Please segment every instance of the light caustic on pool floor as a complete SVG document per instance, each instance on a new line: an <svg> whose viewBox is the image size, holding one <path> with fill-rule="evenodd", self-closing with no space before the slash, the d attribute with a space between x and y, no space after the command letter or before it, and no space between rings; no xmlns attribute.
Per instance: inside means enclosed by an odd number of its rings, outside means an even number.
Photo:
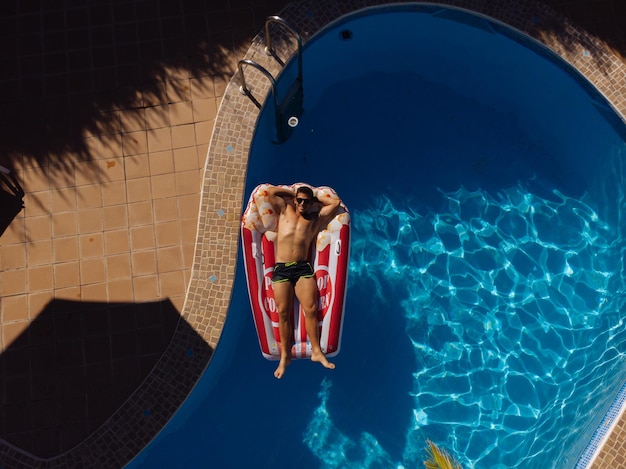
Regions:
<svg viewBox="0 0 626 469"><path fill-rule="evenodd" d="M598 387L618 387L621 379L618 366L623 358L624 328L619 313L624 303L623 239L617 227L608 225L590 205L554 190L542 197L520 184L500 193L496 198L481 190L469 191L462 188L443 195L447 208L439 213L423 213L385 198L376 208L353 213L354 226L350 284L367 279L377 287L376 301L384 302L385 293L392 285L405 296L401 302L408 336L413 345L416 362L412 394L414 405L411 428L407 429L403 461L394 464L417 464L423 460L424 441L428 438L447 447L468 467L540 467L536 464L562 464L573 446L581 443L580 422L593 422L607 404L594 399ZM321 460L335 468L368 462L351 460L350 454L367 454L368 461L391 465L391 456L366 432L358 443L332 428L332 418L325 406L332 393L331 382L325 382L320 393L321 403L310 424L306 443ZM357 453L348 449L362 447ZM623 209L623 197L617 203Z"/></svg>

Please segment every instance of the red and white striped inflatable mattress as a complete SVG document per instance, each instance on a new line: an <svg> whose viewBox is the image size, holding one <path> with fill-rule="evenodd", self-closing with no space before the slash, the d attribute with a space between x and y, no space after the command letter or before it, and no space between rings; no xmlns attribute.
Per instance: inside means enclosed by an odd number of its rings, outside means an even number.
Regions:
<svg viewBox="0 0 626 469"><path fill-rule="evenodd" d="M275 261L275 245L278 217L268 199L267 184L261 184L254 189L242 218L242 242L247 282L253 316L262 354L267 359L277 361L280 357L280 339L278 325L278 316L271 282ZM318 300L318 318L320 330L320 342L322 350L329 358L336 355L340 349L348 271L350 228L350 214L342 202L338 213L324 229L320 231L314 244L311 248L310 261L314 269L319 293ZM292 358L310 357L311 351L305 328L304 314L297 299L294 298ZM328 187L312 188L316 197L330 196L337 197L335 191ZM302 184L298 183L288 187L294 189Z"/></svg>

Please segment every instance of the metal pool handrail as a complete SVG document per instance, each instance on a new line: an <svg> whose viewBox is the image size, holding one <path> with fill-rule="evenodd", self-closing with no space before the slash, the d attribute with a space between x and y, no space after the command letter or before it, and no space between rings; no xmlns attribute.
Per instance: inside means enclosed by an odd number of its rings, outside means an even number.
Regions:
<svg viewBox="0 0 626 469"><path fill-rule="evenodd" d="M284 63L277 55L271 46L271 39L269 25L274 22L281 24L297 37L298 46L297 50L298 72L297 77L289 89L282 102L279 102L277 94L277 85L276 80L268 70L256 62L248 59L243 59L238 62L238 69L241 80L240 92L245 95L260 109L261 104L252 94L246 83L243 69L243 65L250 65L257 69L270 80L275 110L276 128L277 143L283 143L288 138L303 112L302 65L302 37L294 28L281 18L277 16L272 16L267 19L265 24L266 42L266 53L271 56L284 68Z"/></svg>
<svg viewBox="0 0 626 469"><path fill-rule="evenodd" d="M274 99L275 109L278 109L278 101L276 91L276 82L273 76L269 71L259 64L251 60L247 59L243 59L238 62L238 68L241 79L242 84L240 88L241 93L245 95L252 100L256 107L260 109L261 105L259 101L253 96L251 92L247 87L243 71L243 64L252 66L257 69L261 72L270 80L272 93Z"/></svg>
<svg viewBox="0 0 626 469"><path fill-rule="evenodd" d="M265 50L267 54L272 56L282 67L284 67L284 63L277 55L271 44L271 37L269 27L271 23L278 23L282 25L297 37L297 49L298 71L297 80L302 81L302 38L300 34L296 29L283 19L277 16L271 16L266 19L265 26L266 46Z"/></svg>

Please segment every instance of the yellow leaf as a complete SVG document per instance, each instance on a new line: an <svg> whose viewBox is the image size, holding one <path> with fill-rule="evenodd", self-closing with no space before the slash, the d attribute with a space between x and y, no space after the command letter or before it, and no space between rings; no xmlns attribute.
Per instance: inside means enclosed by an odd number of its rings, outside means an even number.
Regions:
<svg viewBox="0 0 626 469"><path fill-rule="evenodd" d="M431 441L427 439L427 445L426 449L429 459L424 464L427 469L462 469L460 464L443 449L441 449Z"/></svg>

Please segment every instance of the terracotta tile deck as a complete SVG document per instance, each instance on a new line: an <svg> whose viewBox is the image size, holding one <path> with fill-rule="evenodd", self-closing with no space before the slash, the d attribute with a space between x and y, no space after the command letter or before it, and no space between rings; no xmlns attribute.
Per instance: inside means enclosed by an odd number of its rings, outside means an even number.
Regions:
<svg viewBox="0 0 626 469"><path fill-rule="evenodd" d="M132 458L166 423L194 385L210 359L225 318L232 285L248 149L258 110L238 92L238 82L228 84L240 58L251 58L273 70L257 36L267 16L279 12L308 36L342 13L382 1L294 1L277 0L199 1L110 0L97 2L21 2L16 0L3 3L0 79L0 165L11 169L24 189L23 203L7 190L0 191L0 355L2 415L0 421L0 467L120 467ZM479 2L459 0L442 2L485 13L540 39L580 69L626 116L626 77L622 55L626 55L626 8L620 0ZM593 467L625 467L626 419L622 418ZM262 95L267 84L250 73L248 85Z"/></svg>
<svg viewBox="0 0 626 469"><path fill-rule="evenodd" d="M50 464L63 467L94 466L93 461L107 461L112 468L126 462L171 414L182 398L173 399L165 413L143 405L138 418L160 422L119 458L102 453L84 456L79 445L90 435L98 439L98 430L136 392L173 340L175 328L188 337L184 356L198 361L196 377L213 350L181 316L193 265L202 182L211 133L227 82L267 16L276 12L284 1L184 1L164 2L124 0L96 2L4 2L0 19L3 33L0 75L0 165L11 169L26 193L21 201L4 186L0 206L0 373L2 377L0 437L11 445L1 444L0 466L4 468ZM152 399L160 400L161 390Z"/></svg>

